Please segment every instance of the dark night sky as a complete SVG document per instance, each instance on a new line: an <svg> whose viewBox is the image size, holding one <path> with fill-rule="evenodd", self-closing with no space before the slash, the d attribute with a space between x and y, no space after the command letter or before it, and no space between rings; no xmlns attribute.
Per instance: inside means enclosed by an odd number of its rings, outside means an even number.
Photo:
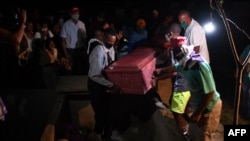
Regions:
<svg viewBox="0 0 250 141"><path fill-rule="evenodd" d="M16 5L20 5L30 11L34 9L38 8L45 12L45 13L56 12L61 9L68 9L72 5L77 5L81 8L82 12L81 13L82 17L86 17L93 14L99 10L106 10L113 14L117 7L123 8L127 11L132 11L133 8L139 8L147 12L149 12L154 8L160 9L161 13L171 12L175 11L176 12L182 8L188 8L192 13L194 18L196 18L199 22L203 23L209 19L209 15L210 9L209 4L209 0L146 0L148 1L142 0L102 0L104 1L96 0L89 0L91 1L83 0L67 0L63 1L55 0L10 0L3 0L0 6L0 10L9 12L11 9L15 8ZM249 21L248 22L249 17L248 13L250 13L250 4L249 0L224 0L223 6L226 13L228 17L232 20L240 27L244 29L247 33L250 32ZM208 35L209 39L214 37L209 36L219 36L217 40L223 37L227 38L227 35L225 35L225 28L222 20L214 10L213 12L214 22L218 24L220 28L216 35ZM236 37L238 41L240 48L249 42L248 40L244 39L245 38L243 34L239 33L241 35ZM215 0L212 0L214 4Z"/></svg>
<svg viewBox="0 0 250 141"><path fill-rule="evenodd" d="M161 10L161 12L177 11L181 8L188 8L191 12L194 18L202 24L209 19L210 9L209 4L209 0L142 0L104 0L100 2L99 0L93 0L89 1L85 0L74 0L68 1L60 0L62 1L54 0L19 0L16 2L13 0L2 0L2 3L6 2L6 4L0 4L0 11L4 11L8 13L12 9L16 7L14 6L20 5L25 8L28 12L34 9L38 8L45 12L49 13L53 11L57 11L61 9L67 9L73 4L78 5L81 9L81 15L84 17L90 15L99 10L108 10L112 12L118 7L130 11L134 8L138 8L142 9L146 11L150 11L154 8L157 8ZM234 93L234 86L233 84L235 81L234 75L236 67L228 37L226 29L222 19L217 12L213 11L213 16L214 22L217 26L216 32L212 34L207 34L207 40L210 53L211 64L214 74L215 79L218 84L224 84L219 86L219 91L223 89L229 91L224 94ZM234 22L247 33L250 33L250 20L249 22L250 14L250 4L249 0L224 0L223 7L229 19ZM233 33L234 40L238 53L239 54L248 43L249 45L249 41L243 33L238 30L232 25L230 25L231 29ZM129 15L125 18L128 18L133 15Z"/></svg>
<svg viewBox="0 0 250 141"><path fill-rule="evenodd" d="M105 0L101 1L97 0L89 0L91 1L83 0L68 0L64 1L54 0L20 0L16 1L12 0L3 0L8 4L1 4L1 10L9 11L17 5L20 5L30 11L34 9L38 8L45 12L45 13L56 12L61 9L68 9L72 5L78 5L81 9L81 17L86 17L93 14L99 10L107 10L114 14L116 7L123 8L127 11L132 11L133 8L138 8L143 10L149 12L154 8L160 9L161 13L177 11L182 8L188 8L192 13L194 18L198 20L202 24L209 20L210 9L209 4L209 0L146 0ZM248 0L224 0L223 7L229 19L233 21L240 27L246 31L246 33L250 33L249 25L250 23L248 20L250 17L248 13L250 13L249 7L250 3ZM214 24L216 23L218 27L216 33L208 35L208 44L210 44L210 49L212 53L218 53L218 50L214 51L214 48L218 48L218 46L230 46L228 39L222 19L217 12L213 11ZM249 43L249 41L244 34L240 32L232 25L232 29L234 32L236 45L238 46L240 53L245 45ZM227 54L232 54L230 49L226 49L229 53ZM220 47L222 51L226 50ZM212 0L215 7L214 1L216 0Z"/></svg>

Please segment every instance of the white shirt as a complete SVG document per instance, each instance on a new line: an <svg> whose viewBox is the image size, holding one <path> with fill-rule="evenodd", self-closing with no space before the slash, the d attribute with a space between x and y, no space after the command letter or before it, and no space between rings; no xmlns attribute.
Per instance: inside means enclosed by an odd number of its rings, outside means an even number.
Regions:
<svg viewBox="0 0 250 141"><path fill-rule="evenodd" d="M34 36L35 39L41 39L42 37L41 32L39 31L35 33ZM54 35L51 30L48 30L48 34L49 38L53 38L54 36Z"/></svg>
<svg viewBox="0 0 250 141"><path fill-rule="evenodd" d="M82 21L78 20L79 21L75 24L72 20L73 19L69 19L63 24L60 35L61 37L66 39L66 48L73 49L81 47L83 44L82 40L80 39L86 39L87 32L86 29L85 25Z"/></svg>
<svg viewBox="0 0 250 141"><path fill-rule="evenodd" d="M24 37L26 38L28 45L29 50L28 48L29 52L33 51L32 50L32 45L33 37L31 38L28 37L26 33L24 33Z"/></svg>
<svg viewBox="0 0 250 141"><path fill-rule="evenodd" d="M208 48L206 38L205 32L201 25L195 20L193 18L191 22L188 26L185 31L185 32L184 36L186 37L188 41L188 45L193 45L194 47L196 46L200 46L200 50L198 54L200 54L209 64L210 62L209 52Z"/></svg>

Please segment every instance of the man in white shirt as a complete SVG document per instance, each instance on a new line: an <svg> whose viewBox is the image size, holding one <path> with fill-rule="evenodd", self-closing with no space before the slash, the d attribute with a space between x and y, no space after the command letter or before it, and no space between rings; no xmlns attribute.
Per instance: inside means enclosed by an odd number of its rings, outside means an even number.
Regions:
<svg viewBox="0 0 250 141"><path fill-rule="evenodd" d="M87 33L85 24L83 21L79 20L80 13L80 9L77 7L72 7L70 10L70 14L71 18L69 19L63 24L60 35L62 38L62 46L63 52L65 57L72 62L72 72L73 74L77 74L81 73L83 65L82 67L83 55L83 50L87 36Z"/></svg>
<svg viewBox="0 0 250 141"><path fill-rule="evenodd" d="M181 22L181 26L185 31L184 36L186 37L188 41L188 45L193 45L195 53L199 54L200 55L209 63L210 63L209 51L207 45L206 37L205 32L202 27L196 20L192 18L190 12L186 10L181 10L178 17L180 24Z"/></svg>

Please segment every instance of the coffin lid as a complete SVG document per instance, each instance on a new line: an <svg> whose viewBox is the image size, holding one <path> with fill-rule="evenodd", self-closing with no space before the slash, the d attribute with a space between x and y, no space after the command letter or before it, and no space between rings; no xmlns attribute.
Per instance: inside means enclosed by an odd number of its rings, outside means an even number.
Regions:
<svg viewBox="0 0 250 141"><path fill-rule="evenodd" d="M111 70L118 69L130 69L134 70L134 69L138 70L143 67L148 63L154 59L155 57L155 50L152 48L145 47L143 48L138 48L134 50L134 51L127 55L121 58L115 62L111 65L110 65L108 69L113 69Z"/></svg>

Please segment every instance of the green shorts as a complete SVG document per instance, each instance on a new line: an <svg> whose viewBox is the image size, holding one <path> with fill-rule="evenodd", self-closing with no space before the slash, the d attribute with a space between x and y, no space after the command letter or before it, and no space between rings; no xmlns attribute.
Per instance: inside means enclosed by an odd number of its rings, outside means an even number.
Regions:
<svg viewBox="0 0 250 141"><path fill-rule="evenodd" d="M184 113L188 102L191 94L190 95L190 91L185 91L183 92L173 92L172 98L171 101L171 105L170 107L171 111L175 112L176 113L182 114Z"/></svg>

